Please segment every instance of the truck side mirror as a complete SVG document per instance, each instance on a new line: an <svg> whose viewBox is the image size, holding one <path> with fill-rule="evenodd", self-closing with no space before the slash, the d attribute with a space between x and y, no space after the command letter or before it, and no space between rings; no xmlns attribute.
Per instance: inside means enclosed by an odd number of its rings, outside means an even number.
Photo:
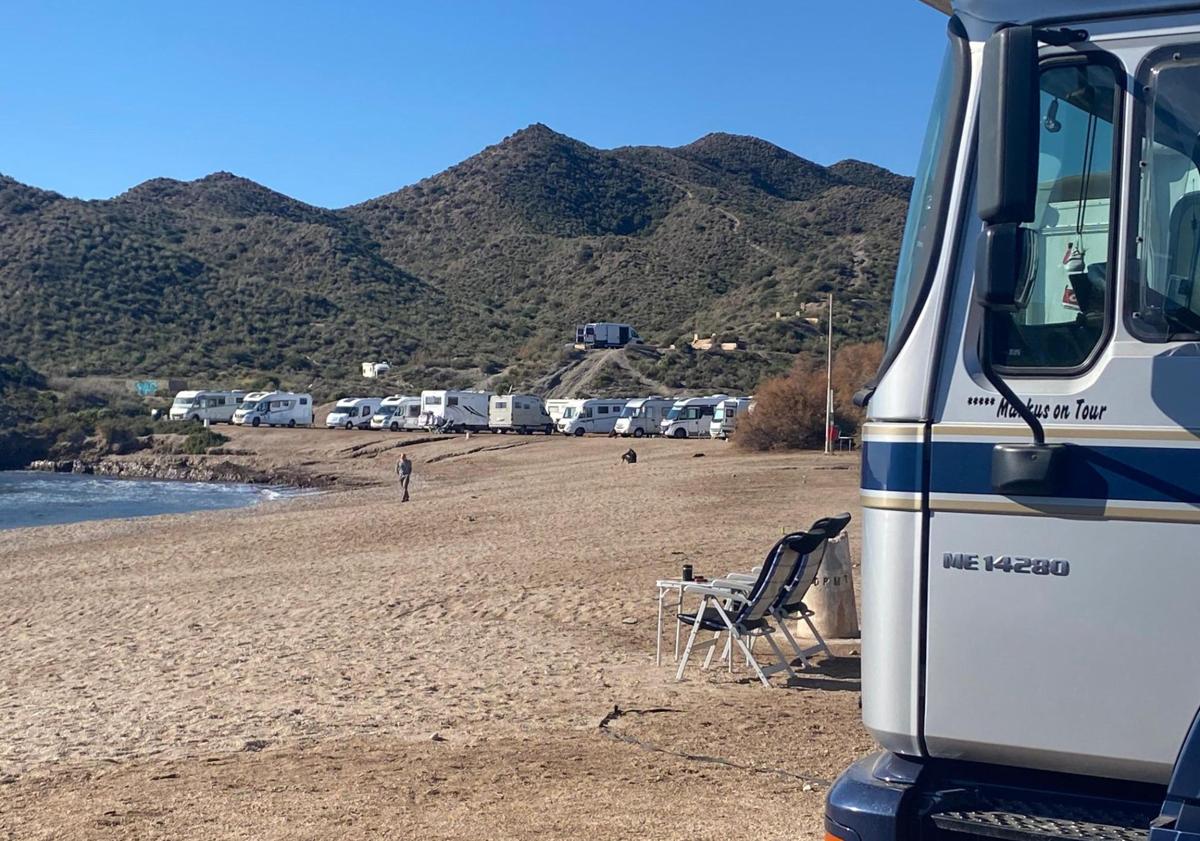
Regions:
<svg viewBox="0 0 1200 841"><path fill-rule="evenodd" d="M1030 222L1034 220L1040 120L1038 70L1038 38L1032 26L1014 26L997 31L986 42L982 66L978 129L978 214L987 224Z"/></svg>
<svg viewBox="0 0 1200 841"><path fill-rule="evenodd" d="M1031 292L1037 276L1038 252L1037 232L1010 222L988 225L981 234L977 250L976 275L974 293L976 302L989 312L1013 312L1023 310L1028 304Z"/></svg>

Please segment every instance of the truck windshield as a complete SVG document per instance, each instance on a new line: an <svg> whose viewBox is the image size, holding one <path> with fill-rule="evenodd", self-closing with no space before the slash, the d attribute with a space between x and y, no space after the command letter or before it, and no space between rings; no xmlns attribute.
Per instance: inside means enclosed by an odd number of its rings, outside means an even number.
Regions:
<svg viewBox="0 0 1200 841"><path fill-rule="evenodd" d="M679 417L681 410L678 406L673 406L668 412L666 418L671 421L675 420Z"/></svg>
<svg viewBox="0 0 1200 841"><path fill-rule="evenodd" d="M640 409L629 406L625 406L620 413L620 418L632 418L640 416Z"/></svg>
<svg viewBox="0 0 1200 841"><path fill-rule="evenodd" d="M173 404L174 406L183 407L191 407L194 403L194 398L188 397L175 397Z"/></svg>
<svg viewBox="0 0 1200 841"><path fill-rule="evenodd" d="M949 195L950 156L955 152L960 120L953 106L961 88L964 61L961 54L962 47L953 36L944 57L923 142L921 155L916 171L899 256L890 313L887 346L892 349L918 311L927 286L925 282L937 256Z"/></svg>
<svg viewBox="0 0 1200 841"><path fill-rule="evenodd" d="M563 410L562 418L566 419L570 419L576 416L576 407L568 407Z"/></svg>

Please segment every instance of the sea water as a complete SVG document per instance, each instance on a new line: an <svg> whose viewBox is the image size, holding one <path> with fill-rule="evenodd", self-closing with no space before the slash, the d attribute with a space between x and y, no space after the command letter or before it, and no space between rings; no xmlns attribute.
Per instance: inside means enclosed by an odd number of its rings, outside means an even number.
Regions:
<svg viewBox="0 0 1200 841"><path fill-rule="evenodd" d="M249 506L263 500L278 497L287 492L245 484L109 478L97 476L26 471L0 471L0 529L76 522L87 520L135 517Z"/></svg>

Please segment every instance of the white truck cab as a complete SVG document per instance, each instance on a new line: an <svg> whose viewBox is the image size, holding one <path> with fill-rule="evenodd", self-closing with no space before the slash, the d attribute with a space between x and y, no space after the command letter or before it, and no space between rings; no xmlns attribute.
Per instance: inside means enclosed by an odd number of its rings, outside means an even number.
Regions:
<svg viewBox="0 0 1200 841"><path fill-rule="evenodd" d="M679 400L674 404L660 424L660 435L670 438L708 437L715 408L729 397L725 395L711 395L713 396L687 398Z"/></svg>
<svg viewBox="0 0 1200 841"><path fill-rule="evenodd" d="M339 399L326 417L325 424L327 428L343 428L347 430L358 429L370 429L372 416L377 412L382 402L382 398L366 397L351 397Z"/></svg>
<svg viewBox="0 0 1200 841"><path fill-rule="evenodd" d="M421 401L419 396L392 395L383 399L380 406L370 420L370 428L375 429L388 429L392 431L415 430L420 428Z"/></svg>
<svg viewBox="0 0 1200 841"><path fill-rule="evenodd" d="M196 422L207 421L211 423L232 423L233 415L246 393L242 391L189 390L177 392L168 413L168 419L177 421L188 420Z"/></svg>
<svg viewBox="0 0 1200 841"><path fill-rule="evenodd" d="M985 837L1015 841L1058 838L1181 841L1200 837L1200 614L1195 597L1200 585L1200 259L1200 4L1175 0L952 0L947 51L902 240L884 360L875 379L858 397L868 410L862 449L862 709L864 723L883 750L849 768L828 793L825 831L840 841Z"/></svg>
<svg viewBox="0 0 1200 841"><path fill-rule="evenodd" d="M731 397L724 400L715 406L710 424L709 434L711 438L727 439L735 429L739 418L748 412L753 404L753 397Z"/></svg>
<svg viewBox="0 0 1200 841"><path fill-rule="evenodd" d="M597 398L575 400L564 407L562 416L557 425L558 430L564 434L580 437L588 433L608 434L612 432L622 410L628 401L624 399Z"/></svg>
<svg viewBox="0 0 1200 841"><path fill-rule="evenodd" d="M659 434L661 422L676 402L673 398L659 397L648 397L628 400L614 426L614 432L621 437L640 437Z"/></svg>
<svg viewBox="0 0 1200 841"><path fill-rule="evenodd" d="M262 426L285 426L289 427L304 426L311 426L313 422L313 408L311 394L276 392L256 392L247 394L233 416L232 422L237 425Z"/></svg>

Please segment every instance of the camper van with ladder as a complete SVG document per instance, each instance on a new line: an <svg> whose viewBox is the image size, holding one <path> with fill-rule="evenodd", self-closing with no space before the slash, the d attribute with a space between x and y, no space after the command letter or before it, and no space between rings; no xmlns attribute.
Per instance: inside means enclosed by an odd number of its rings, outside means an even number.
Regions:
<svg viewBox="0 0 1200 841"><path fill-rule="evenodd" d="M1200 4L1178 0L928 0L949 15L947 49L903 235L883 364L857 400L868 408L862 448L862 717L881 750L847 769L828 792L824 831L838 841L901 839L1102 839L1182 841L1200 838L1200 558L1200 86Z"/></svg>

